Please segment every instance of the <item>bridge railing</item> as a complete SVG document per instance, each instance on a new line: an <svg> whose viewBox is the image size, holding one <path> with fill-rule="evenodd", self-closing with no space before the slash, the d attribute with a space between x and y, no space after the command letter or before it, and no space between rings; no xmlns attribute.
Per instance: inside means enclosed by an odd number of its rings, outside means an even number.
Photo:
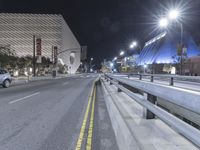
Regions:
<svg viewBox="0 0 200 150"><path fill-rule="evenodd" d="M150 80L150 82L154 82L155 79L165 79L169 81L169 85L173 86L175 81L176 80L183 81L196 82L200 83L200 77L198 76L185 76L175 75L159 74L145 74L129 73L122 73L124 74L120 74L118 75L123 75L128 77L128 78L132 77L136 77L140 80L141 80L145 78L149 78Z"/></svg>
<svg viewBox="0 0 200 150"><path fill-rule="evenodd" d="M161 98L164 100L168 101L198 114L200 114L200 93L194 91L178 88L171 86L167 86L159 85L149 82L144 83L139 80L132 80L127 78L123 78L119 76L115 76L112 74L105 74L105 79L111 83L109 84L113 84L117 87L119 92L122 91L128 95L132 98L137 102L147 109L146 116L147 119L152 119L156 116L162 120L173 128L178 132L183 135L199 147L200 147L200 131L197 129L188 124L166 111L156 105L157 97ZM146 97L139 94L137 93L142 93L140 92L145 93Z"/></svg>

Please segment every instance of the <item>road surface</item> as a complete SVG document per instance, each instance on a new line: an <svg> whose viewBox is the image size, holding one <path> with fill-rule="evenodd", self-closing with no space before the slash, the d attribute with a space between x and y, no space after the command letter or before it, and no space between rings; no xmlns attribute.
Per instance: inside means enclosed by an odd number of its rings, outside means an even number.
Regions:
<svg viewBox="0 0 200 150"><path fill-rule="evenodd" d="M8 89L0 88L0 150L70 150L75 149L82 124L89 97L94 80L99 76L94 74L85 74L87 75L82 75L60 79L39 81L19 86L12 86ZM111 124L107 113L106 115L109 128L109 137L114 139L114 134L111 128ZM99 114L96 116L94 122L97 123L97 127L94 126L96 135L101 132L101 128L97 128L98 124ZM96 140L93 144L93 148L101 146L101 139ZM96 109L99 110L98 106Z"/></svg>

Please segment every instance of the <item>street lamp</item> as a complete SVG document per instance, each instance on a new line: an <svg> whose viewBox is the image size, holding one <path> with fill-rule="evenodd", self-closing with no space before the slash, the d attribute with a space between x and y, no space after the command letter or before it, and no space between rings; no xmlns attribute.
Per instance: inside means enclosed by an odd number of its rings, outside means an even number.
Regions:
<svg viewBox="0 0 200 150"><path fill-rule="evenodd" d="M174 9L172 10L170 10L168 14L169 19L174 20L172 19L177 19L178 18L180 14L178 10Z"/></svg>
<svg viewBox="0 0 200 150"><path fill-rule="evenodd" d="M167 27L169 23L168 19L166 18L161 18L159 21L159 26L163 28Z"/></svg>
<svg viewBox="0 0 200 150"><path fill-rule="evenodd" d="M169 20L178 20L178 19L180 16L180 11L177 9L173 9L169 11L168 14L168 18L164 18L160 19L159 24L160 27L167 27L169 23ZM182 61L183 53L183 48L182 50L183 42L183 26L181 22L177 22L181 25L180 26L181 33L180 38L181 51L180 64L180 73L182 76L182 71L183 69L182 70L183 59Z"/></svg>
<svg viewBox="0 0 200 150"><path fill-rule="evenodd" d="M92 69L92 65L93 57L91 57L90 62L90 67L89 65L90 71L91 72L92 72L91 69Z"/></svg>
<svg viewBox="0 0 200 150"><path fill-rule="evenodd" d="M111 69L114 65L114 63L111 62L110 65Z"/></svg>
<svg viewBox="0 0 200 150"><path fill-rule="evenodd" d="M170 10L168 14L168 18L171 20L177 20L180 16L180 12L176 9L172 9L174 10ZM181 30L181 42L180 40L181 44L182 46L182 42L183 30L183 26L181 22L179 22Z"/></svg>
<svg viewBox="0 0 200 150"><path fill-rule="evenodd" d="M181 22L177 22L180 24L180 29L181 33L180 38L181 54L180 61L180 73L182 76L183 64L183 57L182 59L183 55L183 26ZM178 20L178 19L180 16L180 11L176 9L171 9L173 10L170 10L168 14L168 18L171 20Z"/></svg>
<svg viewBox="0 0 200 150"><path fill-rule="evenodd" d="M144 74L147 72L145 71L147 67L147 64L145 64L143 65L144 69Z"/></svg>
<svg viewBox="0 0 200 150"><path fill-rule="evenodd" d="M130 48L135 48L133 47L137 46L137 42L135 41L134 41L130 44Z"/></svg>
<svg viewBox="0 0 200 150"><path fill-rule="evenodd" d="M121 51L120 54L120 56L123 56L124 55L124 51Z"/></svg>
<svg viewBox="0 0 200 150"><path fill-rule="evenodd" d="M114 57L113 61L117 60L117 57Z"/></svg>

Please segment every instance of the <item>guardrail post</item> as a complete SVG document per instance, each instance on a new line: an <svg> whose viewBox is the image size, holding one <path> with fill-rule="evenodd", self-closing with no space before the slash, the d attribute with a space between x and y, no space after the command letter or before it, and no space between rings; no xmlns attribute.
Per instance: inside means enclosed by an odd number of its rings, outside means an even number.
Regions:
<svg viewBox="0 0 200 150"><path fill-rule="evenodd" d="M151 76L151 82L155 81L154 80L154 76Z"/></svg>
<svg viewBox="0 0 200 150"><path fill-rule="evenodd" d="M170 85L173 86L174 84L174 78L172 76L170 79Z"/></svg>
<svg viewBox="0 0 200 150"><path fill-rule="evenodd" d="M123 92L122 91L119 87L117 91L119 92ZM122 83L118 82L119 85L122 85L120 84Z"/></svg>
<svg viewBox="0 0 200 150"><path fill-rule="evenodd" d="M112 77L110 80L110 85L114 84L112 82Z"/></svg>
<svg viewBox="0 0 200 150"><path fill-rule="evenodd" d="M104 78L106 81L107 78L104 74Z"/></svg>
<svg viewBox="0 0 200 150"><path fill-rule="evenodd" d="M142 80L142 75L139 75L139 80Z"/></svg>
<svg viewBox="0 0 200 150"><path fill-rule="evenodd" d="M145 95L144 95L147 100L148 101L154 104L156 104L157 98L157 97L148 93L146 94L145 92ZM144 117L147 119L154 119L155 118L155 114L154 114L150 111L148 109L144 108L145 109L144 112Z"/></svg>

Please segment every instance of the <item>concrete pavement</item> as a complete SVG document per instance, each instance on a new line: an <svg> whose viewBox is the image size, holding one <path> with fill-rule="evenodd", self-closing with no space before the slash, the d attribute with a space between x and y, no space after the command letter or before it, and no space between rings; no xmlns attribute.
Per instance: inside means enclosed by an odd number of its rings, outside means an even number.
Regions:
<svg viewBox="0 0 200 150"><path fill-rule="evenodd" d="M51 74L47 74L49 75L42 76L38 76L34 77L30 76L28 78L28 76L12 77L12 85L11 83L12 87L14 85L26 84L33 81L45 80L56 79L64 78L69 77L81 76L81 74L57 74L56 78L53 78Z"/></svg>
<svg viewBox="0 0 200 150"><path fill-rule="evenodd" d="M104 96L109 113L116 137L118 145L120 150L150 150L195 150L200 149L184 137L162 121L157 118L148 120L143 118L143 114L145 109L139 104L123 92L117 92L117 87L111 85L102 78L103 84Z"/></svg>

